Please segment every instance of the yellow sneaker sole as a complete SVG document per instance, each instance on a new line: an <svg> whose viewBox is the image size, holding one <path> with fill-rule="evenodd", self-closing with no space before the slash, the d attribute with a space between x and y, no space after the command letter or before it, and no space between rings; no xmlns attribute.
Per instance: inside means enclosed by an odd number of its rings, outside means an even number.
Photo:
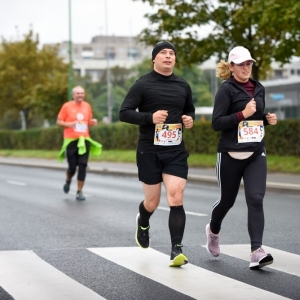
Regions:
<svg viewBox="0 0 300 300"><path fill-rule="evenodd" d="M188 261L187 257L183 254L182 253L178 255L170 262L169 266L172 267L179 267L188 263Z"/></svg>

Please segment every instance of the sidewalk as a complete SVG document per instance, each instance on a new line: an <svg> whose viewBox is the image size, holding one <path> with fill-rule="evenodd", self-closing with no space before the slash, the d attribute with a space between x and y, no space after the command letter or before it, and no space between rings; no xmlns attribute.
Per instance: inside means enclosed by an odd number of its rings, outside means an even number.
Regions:
<svg viewBox="0 0 300 300"><path fill-rule="evenodd" d="M288 193L300 196L300 174L293 174L271 173L269 171L267 178L267 191L274 191L282 193ZM118 175L137 176L137 166L133 163L124 163L102 162L97 162L89 161L88 173L94 173ZM67 165L66 162L60 163L56 160L22 158L6 157L0 157L0 164L14 165L23 166L65 170ZM214 168L189 168L188 182L196 182L204 184L212 184L217 186L217 181Z"/></svg>

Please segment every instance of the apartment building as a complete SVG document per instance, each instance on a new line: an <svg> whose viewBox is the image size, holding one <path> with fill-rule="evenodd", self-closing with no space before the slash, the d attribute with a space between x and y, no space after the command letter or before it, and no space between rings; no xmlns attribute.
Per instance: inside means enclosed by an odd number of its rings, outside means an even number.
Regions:
<svg viewBox="0 0 300 300"><path fill-rule="evenodd" d="M97 81L102 75L104 71L109 67L111 68L117 66L126 68L130 68L140 62L145 58L151 59L151 55L152 47L146 46L140 42L139 42L137 37L129 36L96 36L92 38L91 43L77 43L72 44L72 56L74 73L81 76L90 75L93 81ZM62 57L65 62L69 62L69 42L67 41L58 44L59 50L58 55Z"/></svg>

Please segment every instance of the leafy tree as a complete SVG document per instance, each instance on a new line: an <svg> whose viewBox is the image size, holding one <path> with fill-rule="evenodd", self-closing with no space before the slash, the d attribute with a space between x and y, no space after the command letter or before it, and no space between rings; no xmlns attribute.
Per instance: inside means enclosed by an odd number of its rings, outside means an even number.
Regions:
<svg viewBox="0 0 300 300"><path fill-rule="evenodd" d="M112 122L116 122L119 121L119 109L127 92L127 90L120 86L112 86L111 90L112 108ZM107 90L107 86L105 86L102 94L101 92L95 100L94 103L96 103L96 109L100 114L101 115L101 119L104 117L108 115L108 107Z"/></svg>
<svg viewBox="0 0 300 300"><path fill-rule="evenodd" d="M19 112L13 109L5 111L2 115L2 117L0 120L0 128L11 129L20 129L21 127L21 121L20 117Z"/></svg>
<svg viewBox="0 0 300 300"><path fill-rule="evenodd" d="M153 26L145 29L141 32L141 40L150 46L163 38L172 41L180 51L181 55L180 64L189 65L193 63L201 63L213 56L227 60L227 53L235 46L243 46L249 49L252 55L258 62L253 66L253 77L257 79L264 78L270 67L273 59L283 64L288 62L293 55L300 55L300 49L299 45L300 39L299 31L300 25L300 2L296 0L223 0L216 1L208 0L192 0L188 1L180 0L132 0L148 3L158 11L145 15Z"/></svg>
<svg viewBox="0 0 300 300"><path fill-rule="evenodd" d="M93 109L93 113L94 117L101 121L104 117L108 115L108 101L107 78L107 70L105 70L102 75L98 82L93 82L89 76L75 78L76 85L80 85L85 88L86 96L87 101L90 103ZM110 90L112 105L112 121L114 122L119 120L118 114L119 112L119 108L127 92L127 82L132 72L133 71L117 66L110 69L110 74L111 92Z"/></svg>
<svg viewBox="0 0 300 300"><path fill-rule="evenodd" d="M183 78L190 84L192 91L193 101L195 106L211 106L212 102L212 98L209 84L210 84L206 77L204 75L203 71L199 69L196 65L193 65L189 67L188 66L178 67L175 68L174 73L178 76Z"/></svg>
<svg viewBox="0 0 300 300"><path fill-rule="evenodd" d="M43 118L55 118L61 105L67 100L67 65L62 62L62 59L58 58L56 48L46 47L39 48L39 42L38 35L34 36L32 30L20 41L7 41L2 38L2 46L0 50L0 85L1 83L0 96L1 114L3 115L6 111L13 110L17 112L23 111L25 116L28 127L33 126L37 115Z"/></svg>

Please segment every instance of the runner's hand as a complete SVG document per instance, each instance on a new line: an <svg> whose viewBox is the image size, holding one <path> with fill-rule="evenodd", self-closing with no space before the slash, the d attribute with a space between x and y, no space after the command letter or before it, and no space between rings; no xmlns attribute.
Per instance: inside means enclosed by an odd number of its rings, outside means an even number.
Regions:
<svg viewBox="0 0 300 300"><path fill-rule="evenodd" d="M193 126L193 118L191 116L183 115L182 118L183 123L186 129L187 128L192 128Z"/></svg>
<svg viewBox="0 0 300 300"><path fill-rule="evenodd" d="M98 123L97 119L91 119L89 123L90 126L96 126Z"/></svg>
<svg viewBox="0 0 300 300"><path fill-rule="evenodd" d="M256 103L253 97L247 104L245 108L242 112L245 119L253 115L256 111Z"/></svg>
<svg viewBox="0 0 300 300"><path fill-rule="evenodd" d="M75 121L71 122L66 122L66 127L72 128L76 128L75 127L78 122L79 121Z"/></svg>
<svg viewBox="0 0 300 300"><path fill-rule="evenodd" d="M165 123L166 120L168 115L168 111L164 110L160 110L156 111L153 115L153 123L156 124L161 124Z"/></svg>
<svg viewBox="0 0 300 300"><path fill-rule="evenodd" d="M269 124L272 125L276 125L277 121L277 117L276 114L272 113L268 113L266 116L266 118Z"/></svg>

